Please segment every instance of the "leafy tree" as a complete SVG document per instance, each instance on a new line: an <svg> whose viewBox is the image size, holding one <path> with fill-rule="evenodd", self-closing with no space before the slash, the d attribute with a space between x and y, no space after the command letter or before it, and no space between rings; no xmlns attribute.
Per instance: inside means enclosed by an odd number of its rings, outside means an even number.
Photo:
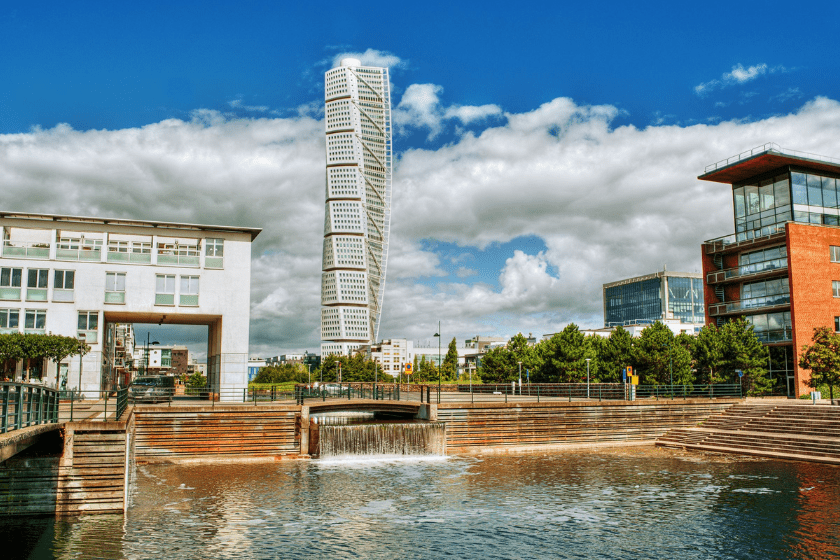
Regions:
<svg viewBox="0 0 840 560"><path fill-rule="evenodd" d="M282 365L262 367L253 380L254 383L273 383L298 382L303 378L301 376L303 372L301 364L282 364Z"/></svg>
<svg viewBox="0 0 840 560"><path fill-rule="evenodd" d="M620 382L622 378L621 375L623 369L629 366L633 366L633 338L627 330L619 326L612 332L608 338L603 341L599 349L598 356L598 381L603 382Z"/></svg>
<svg viewBox="0 0 840 560"><path fill-rule="evenodd" d="M657 321L644 329L633 347L634 360L642 384L666 385L671 383L672 375L674 384L690 384L692 380L691 369L691 352L676 340L671 330L661 322Z"/></svg>
<svg viewBox="0 0 840 560"><path fill-rule="evenodd" d="M448 350L443 360L442 368L442 372L444 379L453 380L457 378L458 374L458 355L456 338L454 337L448 346Z"/></svg>
<svg viewBox="0 0 840 560"><path fill-rule="evenodd" d="M207 380L205 376L199 371L195 371L192 375L189 376L186 382L186 385L191 388L202 388L207 386Z"/></svg>
<svg viewBox="0 0 840 560"><path fill-rule="evenodd" d="M834 385L840 384L840 336L831 331L828 327L815 327L811 345L803 345L799 363L800 368L810 369L811 373L808 383L810 387L815 388L825 383L829 386L830 397L833 401L833 389Z"/></svg>
<svg viewBox="0 0 840 560"><path fill-rule="evenodd" d="M573 322L565 327L563 331L554 335L551 339L542 342L538 348L540 363L532 380L536 382L573 383L586 382L586 357L592 358L591 347L585 336Z"/></svg>
<svg viewBox="0 0 840 560"><path fill-rule="evenodd" d="M514 353L510 351L507 347L496 347L488 350L483 357L481 361L480 375L482 380L487 383L506 383L516 378L515 373L516 363Z"/></svg>
<svg viewBox="0 0 840 560"><path fill-rule="evenodd" d="M24 380L29 381L29 374L28 361L47 358L57 364L68 357L80 354L84 355L90 350L89 346L76 338L50 334L11 333L0 335L0 364L4 364L9 361L27 360L27 369L24 375Z"/></svg>
<svg viewBox="0 0 840 560"><path fill-rule="evenodd" d="M720 373L716 378L724 382L739 383L736 370L740 370L744 373L741 380L744 389L748 395L760 395L768 392L772 389L773 382L767 379L768 350L755 335L752 324L741 318L725 323L720 330L722 351Z"/></svg>
<svg viewBox="0 0 840 560"><path fill-rule="evenodd" d="M723 379L719 377L723 362L723 341L721 332L713 323L703 327L694 341L692 348L692 356L696 373L696 381L702 384L721 383Z"/></svg>

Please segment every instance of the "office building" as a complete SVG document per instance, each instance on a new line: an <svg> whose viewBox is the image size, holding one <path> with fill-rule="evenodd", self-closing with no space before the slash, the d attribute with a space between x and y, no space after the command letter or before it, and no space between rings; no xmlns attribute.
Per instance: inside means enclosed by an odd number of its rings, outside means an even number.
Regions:
<svg viewBox="0 0 840 560"><path fill-rule="evenodd" d="M794 398L808 391L809 372L797 366L802 346L812 343L813 328L826 326L840 332L840 191L840 160L783 149L773 143L764 145L708 166L699 179L731 185L735 234L703 242L702 250L707 322L721 325L735 317L743 317L753 324L755 334L770 348L769 368L771 377L779 380L777 390Z"/></svg>
<svg viewBox="0 0 840 560"><path fill-rule="evenodd" d="M325 357L332 354L347 355L362 346L371 344L377 339L383 300L391 215L392 143L389 72L387 68L363 67L359 60L348 58L341 61L341 65L328 71L325 76L326 169L326 196L321 295L321 354Z"/></svg>
<svg viewBox="0 0 840 560"><path fill-rule="evenodd" d="M251 243L261 230L252 228L185 224L147 221L4 212L0 214L0 333L14 332L59 334L83 339L92 349L81 359L66 359L57 365L44 359L35 377L54 387L57 375L67 380L66 389L86 391L109 390L127 381L124 371L128 361L137 365L137 349L132 331L113 326L141 323L207 325L208 382L211 390L223 394L246 387L249 333ZM21 363L13 364L10 377L20 378Z"/></svg>
<svg viewBox="0 0 840 560"><path fill-rule="evenodd" d="M692 335L701 328L705 322L702 273L673 272L665 270L655 273L614 282L603 285L604 328L644 326L659 321L678 322L677 332L687 332Z"/></svg>

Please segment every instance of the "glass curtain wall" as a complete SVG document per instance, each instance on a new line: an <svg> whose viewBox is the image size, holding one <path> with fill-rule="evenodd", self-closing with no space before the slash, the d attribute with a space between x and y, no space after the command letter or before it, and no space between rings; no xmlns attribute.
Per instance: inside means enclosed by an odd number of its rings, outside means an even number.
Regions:
<svg viewBox="0 0 840 560"><path fill-rule="evenodd" d="M605 292L606 316L606 327L636 323L654 322L662 319L661 282L659 278L645 280L606 288Z"/></svg>
<svg viewBox="0 0 840 560"><path fill-rule="evenodd" d="M673 314L673 318L677 318L684 323L701 323L705 322L704 315L702 279L667 276L668 296L668 311Z"/></svg>
<svg viewBox="0 0 840 560"><path fill-rule="evenodd" d="M793 170L767 179L734 186L733 191L735 214L736 239L740 241L768 235L783 228L784 221L793 221L805 223L833 225L840 225L840 179L819 174Z"/></svg>

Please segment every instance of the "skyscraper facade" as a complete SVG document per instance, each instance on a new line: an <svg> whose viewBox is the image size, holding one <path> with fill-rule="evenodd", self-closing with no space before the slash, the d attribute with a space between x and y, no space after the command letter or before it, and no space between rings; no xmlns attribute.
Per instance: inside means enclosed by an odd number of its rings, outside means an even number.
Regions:
<svg viewBox="0 0 840 560"><path fill-rule="evenodd" d="M325 76L326 162L326 198L321 291L321 351L323 356L334 354L346 355L362 345L373 343L377 339L382 307L389 237L392 181L392 141L389 74L387 68L361 66L359 59L345 58L339 66L328 71Z"/></svg>

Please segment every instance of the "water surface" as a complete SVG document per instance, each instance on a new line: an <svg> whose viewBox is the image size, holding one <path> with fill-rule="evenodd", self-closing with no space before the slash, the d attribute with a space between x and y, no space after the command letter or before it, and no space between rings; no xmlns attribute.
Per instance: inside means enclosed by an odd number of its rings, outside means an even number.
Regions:
<svg viewBox="0 0 840 560"><path fill-rule="evenodd" d="M727 459L647 448L619 448L610 450L510 456L406 458L284 462L263 464L168 466L140 466L136 472L128 515L89 516L68 520L38 519L0 522L2 541L14 538L24 558L270 558L472 559L577 558L759 559L778 558L840 558L840 469L826 465L749 459Z"/></svg>

